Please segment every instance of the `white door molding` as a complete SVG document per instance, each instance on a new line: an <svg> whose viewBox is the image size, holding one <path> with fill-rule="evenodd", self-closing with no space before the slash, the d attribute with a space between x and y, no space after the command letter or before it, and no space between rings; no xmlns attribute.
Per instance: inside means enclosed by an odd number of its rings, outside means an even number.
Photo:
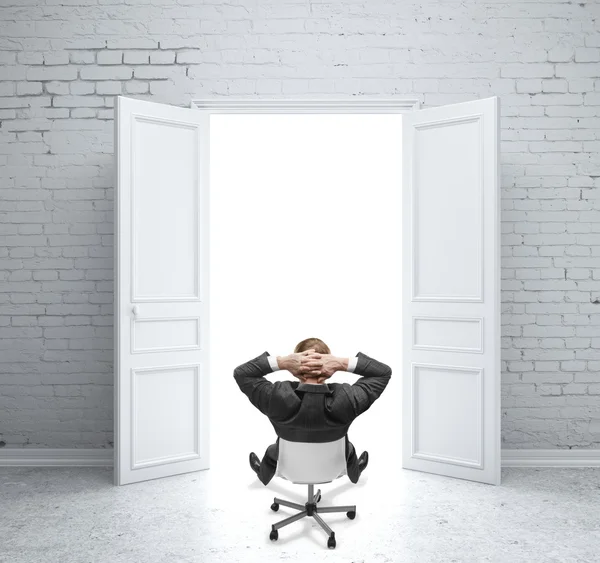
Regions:
<svg viewBox="0 0 600 563"><path fill-rule="evenodd" d="M386 99L299 99L295 100L289 99L265 99L255 100L226 98L228 99L200 99L192 100L190 108L200 110L207 110L213 113L385 113L407 113L419 109L420 103L418 99L412 98Z"/></svg>

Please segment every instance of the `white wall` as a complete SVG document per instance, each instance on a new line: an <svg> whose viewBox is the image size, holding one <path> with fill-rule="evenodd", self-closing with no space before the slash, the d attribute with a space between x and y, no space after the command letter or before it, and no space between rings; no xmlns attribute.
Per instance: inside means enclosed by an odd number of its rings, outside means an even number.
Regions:
<svg viewBox="0 0 600 563"><path fill-rule="evenodd" d="M542 0L416 1L352 0L328 3L282 0L224 2L140 0L133 2L82 0L4 0L0 9L0 275L0 440L10 447L108 447L112 446L113 270L113 95L120 94L188 107L192 97L418 97L425 108L494 95L501 96L502 162L502 331L502 439L504 448L599 448L600 442L600 3L593 1Z"/></svg>
<svg viewBox="0 0 600 563"><path fill-rule="evenodd" d="M400 250L401 115L288 115L215 115L211 117L211 385L212 463L218 467L230 461L247 465L248 453L253 450L262 458L265 448L277 438L267 418L254 408L232 378L234 367L267 351L274 356L290 354L298 342L313 335L325 341L335 355L350 357L360 351L389 364L393 371L392 380L378 402L352 425L349 435L360 453L367 445L372 456L389 451L381 444L392 427L400 445L400 410L401 400L400 365L401 319L399 313L401 289ZM329 381L353 383L359 376L338 372ZM270 381L294 378L288 371L267 376Z"/></svg>

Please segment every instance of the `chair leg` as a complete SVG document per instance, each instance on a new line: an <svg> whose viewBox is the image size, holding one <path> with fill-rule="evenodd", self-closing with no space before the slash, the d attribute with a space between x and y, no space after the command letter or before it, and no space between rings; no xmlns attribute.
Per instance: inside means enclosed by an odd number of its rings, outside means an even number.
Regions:
<svg viewBox="0 0 600 563"><path fill-rule="evenodd" d="M315 519L326 532L330 537L332 537L331 536L333 532L332 530L319 515L316 512L312 514Z"/></svg>
<svg viewBox="0 0 600 563"><path fill-rule="evenodd" d="M306 505L303 505L275 497L274 499L274 503L299 510L304 510L305 506Z"/></svg>
<svg viewBox="0 0 600 563"><path fill-rule="evenodd" d="M319 513L323 513L344 512L356 512L356 505L352 505L354 506L342 506L322 507L318 507L317 509Z"/></svg>
<svg viewBox="0 0 600 563"><path fill-rule="evenodd" d="M283 520L272 525L272 530L276 530L294 522L301 519L307 515L307 510L305 509L300 512L284 520Z"/></svg>

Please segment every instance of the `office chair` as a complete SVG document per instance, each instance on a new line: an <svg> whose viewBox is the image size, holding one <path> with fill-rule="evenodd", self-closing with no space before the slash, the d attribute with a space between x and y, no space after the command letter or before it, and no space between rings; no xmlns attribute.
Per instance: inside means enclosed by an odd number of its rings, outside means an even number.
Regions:
<svg viewBox="0 0 600 563"><path fill-rule="evenodd" d="M281 505L299 510L300 512L273 525L270 534L270 540L278 540L278 529L290 524L307 516L312 516L329 536L327 546L332 549L336 547L335 534L319 515L319 513L338 512L346 512L349 519L354 519L356 514L356 506L333 506L327 507L317 506L322 497L320 489L314 494L314 485L328 483L346 474L345 437L335 441L323 443L292 442L279 438L279 452L277 468L275 475L297 484L308 484L308 501L303 505L275 497L271 509L276 512Z"/></svg>

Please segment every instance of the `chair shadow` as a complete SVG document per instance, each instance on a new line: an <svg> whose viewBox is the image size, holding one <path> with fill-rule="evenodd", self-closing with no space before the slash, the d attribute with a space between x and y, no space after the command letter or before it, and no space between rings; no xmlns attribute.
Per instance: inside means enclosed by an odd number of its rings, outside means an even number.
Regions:
<svg viewBox="0 0 600 563"><path fill-rule="evenodd" d="M302 504L307 501L307 485L301 484L295 485L298 487L303 487L303 494L283 487L273 479L269 482L267 486L264 485L257 479L248 486L249 490L264 489L269 490L288 500ZM345 482L326 491L322 491L322 500L333 499L350 489L362 489L368 482L368 477L363 475L360 479L358 483L354 484L349 479ZM315 492L322 486L315 483L314 488ZM321 485L329 485L330 483L325 483ZM289 498L293 496L295 498Z"/></svg>

